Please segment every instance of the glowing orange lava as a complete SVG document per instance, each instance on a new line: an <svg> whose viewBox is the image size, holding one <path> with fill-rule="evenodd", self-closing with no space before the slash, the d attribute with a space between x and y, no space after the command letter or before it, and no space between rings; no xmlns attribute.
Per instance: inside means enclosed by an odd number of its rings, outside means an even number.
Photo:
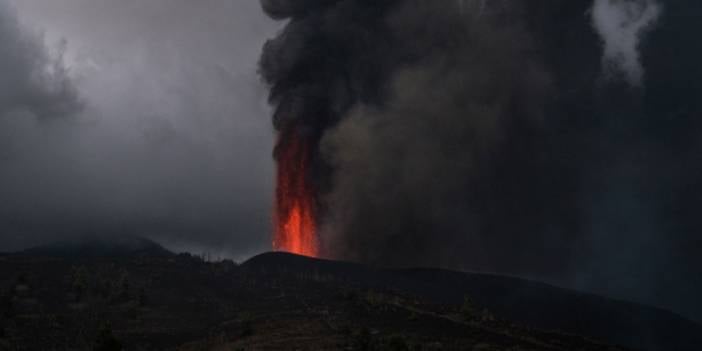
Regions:
<svg viewBox="0 0 702 351"><path fill-rule="evenodd" d="M277 182L275 212L275 230L273 242L273 248L278 251L284 251L297 254L316 257L319 253L319 244L317 236L316 211L314 189L309 180L310 158L311 147L308 140L293 131L281 135L277 148Z"/></svg>

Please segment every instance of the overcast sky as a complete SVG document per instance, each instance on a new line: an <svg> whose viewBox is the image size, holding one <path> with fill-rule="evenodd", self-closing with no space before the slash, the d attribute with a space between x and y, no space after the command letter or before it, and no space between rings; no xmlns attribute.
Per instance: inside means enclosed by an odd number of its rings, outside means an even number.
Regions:
<svg viewBox="0 0 702 351"><path fill-rule="evenodd" d="M72 234L125 234L150 236L177 250L209 251L223 256L242 257L268 248L273 166L271 155L273 140L265 89L255 69L262 45L281 26L264 16L257 1L205 0L0 0L0 11L5 19L19 18L19 25L0 28L5 50L21 53L15 65L29 65L26 81L31 83L38 66L60 67L55 60L62 55L67 74L51 76L57 89L36 91L28 82L24 109L0 106L3 151L0 155L0 232L0 251L13 250ZM40 114L46 108L37 105L68 106L57 113ZM0 63L0 71L17 72L10 62ZM48 57L42 57L43 44ZM4 99L7 104L17 97Z"/></svg>

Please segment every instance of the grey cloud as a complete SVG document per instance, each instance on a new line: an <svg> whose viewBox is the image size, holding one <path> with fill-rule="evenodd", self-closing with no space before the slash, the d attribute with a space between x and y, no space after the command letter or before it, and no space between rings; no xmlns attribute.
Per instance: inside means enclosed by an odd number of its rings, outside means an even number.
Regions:
<svg viewBox="0 0 702 351"><path fill-rule="evenodd" d="M0 206L0 250L9 250L73 235L145 235L178 249L215 250L222 254L236 257L267 249L269 240L272 132L266 120L267 112L263 87L256 73L256 64L262 42L278 28L266 19L257 3L217 0L199 2L162 0L135 1L87 0L22 0L13 2L26 33L42 31L49 46L66 41L64 60L67 70L63 76L71 79L84 107L72 118L43 123L13 119L0 133L13 137L16 147L0 169L0 189L5 200ZM55 116L54 110L44 109L46 116Z"/></svg>
<svg viewBox="0 0 702 351"><path fill-rule="evenodd" d="M5 119L18 114L28 114L41 119L61 117L74 114L80 107L76 89L69 77L60 51L55 57L51 55L45 46L41 36L25 29L18 21L12 8L5 1L0 1L0 42L2 42L2 54L0 58L0 118Z"/></svg>

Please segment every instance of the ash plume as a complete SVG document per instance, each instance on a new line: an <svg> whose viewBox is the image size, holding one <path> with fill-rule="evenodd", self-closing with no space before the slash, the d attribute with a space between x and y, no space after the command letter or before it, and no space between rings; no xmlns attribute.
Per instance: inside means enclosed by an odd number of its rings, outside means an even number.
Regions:
<svg viewBox="0 0 702 351"><path fill-rule="evenodd" d="M502 187L501 163L512 157L515 136L530 134L537 138L553 80L529 25L527 13L535 11L518 2L445 1L325 1L307 2L263 1L263 9L276 18L291 17L282 34L267 43L261 61L261 74L271 86L270 100L277 107L273 121L283 140L293 129L311 139L317 150L309 175L316 185L322 253L327 256L382 264L463 266L469 261L493 260L481 254L466 258L473 249L498 243L492 221L497 221L491 189ZM499 190L516 192L510 211L518 211L527 189ZM523 167L540 167L529 163Z"/></svg>
<svg viewBox="0 0 702 351"><path fill-rule="evenodd" d="M482 15L457 11L451 3L431 4L409 1L397 7L387 19L389 33L398 41L411 46L398 48L418 60L392 67L384 86L382 105L360 102L344 115L340 123L326 132L321 145L322 154L333 170L331 177L332 190L322 199L329 212L323 237L332 256L377 263L406 265L413 264L455 266L463 263L466 250L472 246L483 246L480 238L487 225L481 202L483 187L489 186L492 158L500 154L511 138L511 128L537 129L552 80L535 48L516 7L497 14ZM422 14L433 12L437 15L425 21Z"/></svg>
<svg viewBox="0 0 702 351"><path fill-rule="evenodd" d="M694 21L685 12L702 10L694 2L511 0L494 1L364 0L294 1L262 1L269 16L287 21L283 30L266 44L260 63L261 75L269 85L280 149L290 135L307 140L312 151L302 176L314 187L315 214L322 256L388 266L435 266L527 276L577 288L678 309L700 308L683 287L699 290L695 283L682 278L700 270L688 263L700 261L685 248L696 238L697 220L686 209L702 197L692 150L700 150L692 131L702 131L698 118L701 75L696 60L702 53L690 30ZM668 285L663 272L675 272L676 289L660 290ZM601 79L615 60L620 72L608 79ZM670 53L677 51L690 53L677 59ZM683 191L680 181L696 190Z"/></svg>

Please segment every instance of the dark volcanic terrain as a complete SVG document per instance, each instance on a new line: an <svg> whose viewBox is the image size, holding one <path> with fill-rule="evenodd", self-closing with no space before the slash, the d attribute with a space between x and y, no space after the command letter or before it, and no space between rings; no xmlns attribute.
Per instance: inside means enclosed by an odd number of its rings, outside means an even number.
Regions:
<svg viewBox="0 0 702 351"><path fill-rule="evenodd" d="M107 256L68 257L69 249L63 245L58 256L47 250L0 256L0 350L399 350L625 350L631 348L658 350L697 350L702 328L668 312L573 292L519 279L435 270L381 270L353 264L319 260L285 254L264 254L239 265L229 261L210 263L188 254L174 255L143 241L139 248Z"/></svg>

